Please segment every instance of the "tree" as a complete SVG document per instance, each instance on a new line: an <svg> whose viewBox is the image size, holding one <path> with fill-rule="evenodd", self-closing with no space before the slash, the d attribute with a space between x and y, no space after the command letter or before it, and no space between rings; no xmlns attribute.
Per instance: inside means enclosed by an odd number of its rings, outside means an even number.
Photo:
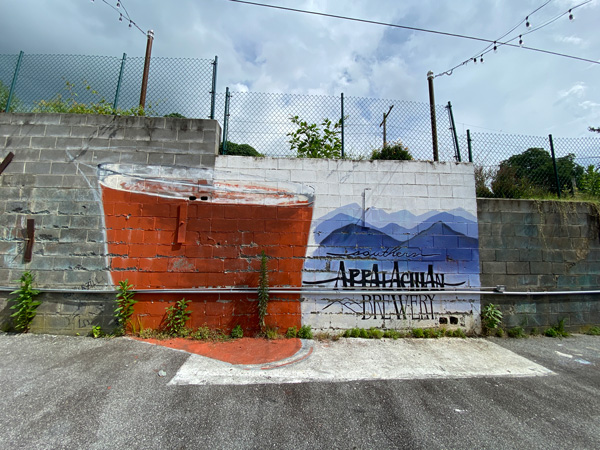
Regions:
<svg viewBox="0 0 600 450"><path fill-rule="evenodd" d="M520 198L531 196L542 195L549 193L557 193L556 181L552 159L549 153L541 148L529 148L523 153L512 156L506 160L502 161L491 185L495 197ZM573 180L578 182L583 174L583 168L575 163L575 154L569 154L556 160L559 182L562 191L571 189Z"/></svg>
<svg viewBox="0 0 600 450"><path fill-rule="evenodd" d="M299 128L294 132L286 134L291 137L290 142L292 150L296 150L297 157L302 158L340 158L342 147L340 135L341 131L341 119L333 125L331 119L324 119L321 124L322 130L315 124L309 124L305 121L302 121L298 116L294 116L289 119Z"/></svg>
<svg viewBox="0 0 600 450"><path fill-rule="evenodd" d="M600 127L589 127L589 131L594 132L600 133Z"/></svg>
<svg viewBox="0 0 600 450"><path fill-rule="evenodd" d="M5 112L6 105L8 100L9 92L10 94L10 89L0 81L0 112ZM19 98L13 94L11 101L10 110L7 112L19 112L22 108L22 104Z"/></svg>

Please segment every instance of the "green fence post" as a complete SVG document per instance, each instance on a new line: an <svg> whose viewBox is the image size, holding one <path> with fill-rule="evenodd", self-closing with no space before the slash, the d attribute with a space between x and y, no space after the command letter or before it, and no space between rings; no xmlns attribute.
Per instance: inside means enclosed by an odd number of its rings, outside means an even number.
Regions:
<svg viewBox="0 0 600 450"><path fill-rule="evenodd" d="M113 112L117 113L116 112L118 105L119 98L122 82L122 78L123 76L126 59L126 53L123 53L123 54L118 80L113 106Z"/></svg>
<svg viewBox="0 0 600 450"><path fill-rule="evenodd" d="M552 135L550 133L549 138L551 153L553 164L554 171L557 190L557 194L559 199L561 198L561 191L559 177L556 161L555 152L554 148Z"/></svg>
<svg viewBox="0 0 600 450"><path fill-rule="evenodd" d="M345 94L341 93L341 147L342 145L341 152L341 158L344 159L344 151L345 147L344 130L345 126L344 125L345 120L344 119L344 95Z"/></svg>
<svg viewBox="0 0 600 450"><path fill-rule="evenodd" d="M215 100L216 92L217 74L218 58L216 55L214 60L213 64L212 85L211 96L210 119L214 120L215 112Z"/></svg>
<svg viewBox="0 0 600 450"><path fill-rule="evenodd" d="M461 158L458 139L453 115L451 102L449 101L447 106L449 113L450 120L454 143L456 151L456 155L455 155L458 162L461 162Z"/></svg>
<svg viewBox="0 0 600 450"><path fill-rule="evenodd" d="M468 153L469 161L471 163L473 162L472 149L472 142L469 129L468 128L466 132L467 134Z"/></svg>
<svg viewBox="0 0 600 450"><path fill-rule="evenodd" d="M223 126L223 135L222 154L225 155L227 150L228 129L229 123L229 112L230 96L230 92L228 87L226 87L225 106Z"/></svg>
<svg viewBox="0 0 600 450"><path fill-rule="evenodd" d="M5 112L10 112L10 106L14 92L16 88L16 84L21 65L24 53L23 51L20 51L17 62L12 82L10 88L5 107Z"/></svg>

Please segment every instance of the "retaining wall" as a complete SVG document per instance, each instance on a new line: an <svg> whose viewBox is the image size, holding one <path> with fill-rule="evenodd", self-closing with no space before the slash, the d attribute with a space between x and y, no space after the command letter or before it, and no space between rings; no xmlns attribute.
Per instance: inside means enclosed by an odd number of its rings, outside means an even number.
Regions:
<svg viewBox="0 0 600 450"><path fill-rule="evenodd" d="M14 157L0 177L0 286L12 286L25 269L36 274L36 286L80 291L75 293L45 293L32 331L59 333L84 333L95 325L111 328L114 293L82 293L112 289L117 282L126 278L138 289L219 289L209 294L140 293L135 320L147 326L159 326L167 306L184 296L192 301L192 326L206 325L227 331L238 323L251 332L257 328L256 290L261 251L266 252L271 288L295 289L295 293L272 293L266 323L284 330L289 326L311 325L314 329L446 327L479 330L479 296L423 293L434 288L470 288L503 285L509 290L592 290L600 285L598 210L586 204L485 199L475 199L473 170L470 164L399 161L345 161L217 156L220 128L215 121L184 119L52 114L0 114L0 160L14 152ZM571 329L598 323L598 297L592 296L484 296L484 301L501 305L507 326L546 327L564 318ZM28 221L32 221L35 235L31 261L25 261ZM9 316L6 288L0 295L0 318ZM141 174L138 178L122 178L114 168ZM404 291L396 296L376 291L385 287ZM356 289L354 293L335 294L339 287ZM326 294L310 294L306 291L327 290ZM98 164L114 164L101 172Z"/></svg>
<svg viewBox="0 0 600 450"><path fill-rule="evenodd" d="M480 236L481 274L482 286L505 286L507 291L578 291L598 290L600 286L600 212L596 206L589 203L499 199L478 199L478 215ZM482 305L489 303L497 304L504 313L504 322L507 327L521 326L527 329L550 327L564 319L567 328L576 331L591 325L600 325L600 295L593 295L497 296L482 296Z"/></svg>

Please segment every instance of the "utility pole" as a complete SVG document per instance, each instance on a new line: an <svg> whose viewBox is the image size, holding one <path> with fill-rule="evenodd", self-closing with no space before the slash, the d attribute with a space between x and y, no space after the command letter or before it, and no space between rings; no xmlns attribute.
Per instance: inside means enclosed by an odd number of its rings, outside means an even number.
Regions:
<svg viewBox="0 0 600 450"><path fill-rule="evenodd" d="M383 120L381 124L380 123L380 127L383 126L383 147L385 148L387 145L386 126L387 118L391 111L394 106L395 105L391 105L387 113L383 113Z"/></svg>
<svg viewBox="0 0 600 450"><path fill-rule="evenodd" d="M434 95L434 88L433 83L434 75L432 71L427 72L428 85L429 89L430 108L431 124L432 134L433 156L434 161L439 161L438 144L437 134L436 115Z"/></svg>
<svg viewBox="0 0 600 450"><path fill-rule="evenodd" d="M145 58L142 83L139 106L145 109L147 87L149 70L151 57L152 45L154 37L154 33L153 30L148 30L147 35L147 44Z"/></svg>

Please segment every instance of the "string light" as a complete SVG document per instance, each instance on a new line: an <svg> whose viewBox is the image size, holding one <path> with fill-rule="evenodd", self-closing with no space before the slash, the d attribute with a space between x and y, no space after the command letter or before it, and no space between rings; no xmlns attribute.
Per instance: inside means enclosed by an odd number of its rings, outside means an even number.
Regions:
<svg viewBox="0 0 600 450"><path fill-rule="evenodd" d="M146 37L146 32L141 28L137 24L130 16L125 5L122 0L117 0L115 8L114 3L110 3L106 0L101 1L107 5L115 11L119 13L119 19L118 17L119 22L123 22L123 19L129 21L128 27L131 28L135 27ZM123 12L119 9L116 8L121 8ZM95 0L90 0L93 2Z"/></svg>
<svg viewBox="0 0 600 450"><path fill-rule="evenodd" d="M526 16L526 28L530 28L531 25L529 21L529 16Z"/></svg>
<svg viewBox="0 0 600 450"><path fill-rule="evenodd" d="M492 42L480 53L481 57L486 54L492 51L497 54L498 47L504 45L514 47L518 46L510 43L518 39L519 41L518 47L524 49L549 54L596 64L600 64L599 61L551 51L524 46L523 36L539 30L553 23L562 17L568 14L569 20L573 20L573 15L572 10L583 6L594 0L587 0L579 4L547 21L541 25L508 40L504 42L498 41L513 31L519 26L517 24L513 29L497 40ZM443 75L452 75L453 71L458 68L465 65L473 59L472 57L444 72L440 73L434 76L437 77ZM524 22L529 22L529 17L534 13L549 3L551 1L546 1L545 3L527 16L520 24Z"/></svg>
<svg viewBox="0 0 600 450"><path fill-rule="evenodd" d="M480 63L482 63L483 65L484 61L483 56L482 54L480 58Z"/></svg>

